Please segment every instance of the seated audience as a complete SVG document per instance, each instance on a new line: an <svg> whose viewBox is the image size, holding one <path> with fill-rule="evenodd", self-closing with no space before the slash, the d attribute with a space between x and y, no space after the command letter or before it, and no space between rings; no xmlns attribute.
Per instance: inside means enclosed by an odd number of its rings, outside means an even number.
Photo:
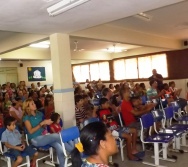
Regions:
<svg viewBox="0 0 188 167"><path fill-rule="evenodd" d="M51 115L51 119L53 122L50 126L50 133L59 133L62 129L62 127L60 125L60 115L58 113L54 113Z"/></svg>
<svg viewBox="0 0 188 167"><path fill-rule="evenodd" d="M23 115L22 108L22 100L18 97L17 97L12 105L9 110L9 115L15 118L20 125L21 125Z"/></svg>
<svg viewBox="0 0 188 167"><path fill-rule="evenodd" d="M55 110L54 105L54 101L53 96L48 94L49 95L46 95L44 102L45 116L46 119L50 119L50 118L52 114L52 112L53 114Z"/></svg>
<svg viewBox="0 0 188 167"><path fill-rule="evenodd" d="M149 80L150 88L148 88L147 92L147 96L148 100L157 99L161 97L165 94L164 90L162 90L162 91L158 93L157 88L157 82L155 80L151 80L150 82Z"/></svg>
<svg viewBox="0 0 188 167"><path fill-rule="evenodd" d="M83 97L80 95L75 95L75 110L76 122L77 126L81 129L82 128L82 124L86 118L86 115L83 105L84 100L83 102Z"/></svg>
<svg viewBox="0 0 188 167"><path fill-rule="evenodd" d="M124 127L120 127L116 121L115 120L112 114L109 109L109 104L108 99L104 98L101 98L100 101L101 108L98 112L97 110L98 115L101 120L112 132L116 132L118 135L118 137L124 138L126 139L127 155L130 161L131 160L138 161L142 160L139 158L142 158L137 156L139 155L136 146L137 134L137 130L133 128Z"/></svg>
<svg viewBox="0 0 188 167"><path fill-rule="evenodd" d="M37 110L42 110L43 108L41 101L39 100L37 92L33 91L35 92L30 92L30 96L29 94L30 97L34 102L37 108Z"/></svg>
<svg viewBox="0 0 188 167"><path fill-rule="evenodd" d="M144 83L140 83L140 90L141 96L146 96L146 90L147 92L146 87Z"/></svg>
<svg viewBox="0 0 188 167"><path fill-rule="evenodd" d="M133 109L130 99L130 88L126 87L122 87L120 91L120 94L123 100L123 101L121 105L121 110L123 119L126 126L138 129L138 131L141 127L140 122L137 121L135 117L138 116L140 116L151 111L151 109L155 107L155 104L152 103L145 106L141 105L142 103L140 99L141 98L133 97L132 98L132 102L135 107L137 107L137 110ZM138 110L139 108L139 112Z"/></svg>
<svg viewBox="0 0 188 167"><path fill-rule="evenodd" d="M31 146L27 146L22 138L21 134L20 133L16 128L15 121L16 123L16 119L13 117L7 117L4 121L4 125L6 128L2 135L1 142L3 142L5 145L7 149L8 147L8 152L11 154L13 159L15 160L13 164L13 167L16 167L22 163L23 159L21 152L23 151L30 156L33 156L30 167L35 167L36 163L36 161L38 154L37 150L35 149L30 145Z"/></svg>
<svg viewBox="0 0 188 167"><path fill-rule="evenodd" d="M153 80L157 82L157 88L160 92L161 91L163 87L162 88L163 84L163 76L160 74L158 74L156 69L153 69L152 72L153 75L150 77L149 76L149 81L152 81Z"/></svg>
<svg viewBox="0 0 188 167"><path fill-rule="evenodd" d="M26 129L28 133L28 138L30 142L31 142L33 146L38 147L48 145L52 146L56 151L59 162L59 167L64 167L64 156L63 151L60 140L59 134L53 133L55 134L42 135L42 133L47 125L51 125L53 122L49 119L43 120L43 114L40 112L38 112L35 104L33 100L29 99L23 103L23 109L25 113L25 116L23 117L23 121ZM65 144L66 147L69 152L73 149L72 146Z"/></svg>
<svg viewBox="0 0 188 167"><path fill-rule="evenodd" d="M115 89L113 84L109 84L109 88L113 93Z"/></svg>
<svg viewBox="0 0 188 167"><path fill-rule="evenodd" d="M9 110L12 105L12 102L10 101L9 94L7 93L5 93L4 99L3 102L3 106L4 104L3 108L4 106L3 111L5 113L3 113L5 117L8 116L9 116Z"/></svg>
<svg viewBox="0 0 188 167"><path fill-rule="evenodd" d="M111 133L103 123L99 122L95 122L89 124L82 129L80 135L80 143L75 144L75 149L71 152L72 166L73 167L109 167L108 164L109 157L118 152L118 150L115 139L114 138ZM80 155L83 153L87 156L88 156L83 162Z"/></svg>
<svg viewBox="0 0 188 167"><path fill-rule="evenodd" d="M178 99L182 90L183 89L179 89L175 87L175 83L176 82L172 81L170 82L169 83L169 90L171 93L171 94L175 100Z"/></svg>

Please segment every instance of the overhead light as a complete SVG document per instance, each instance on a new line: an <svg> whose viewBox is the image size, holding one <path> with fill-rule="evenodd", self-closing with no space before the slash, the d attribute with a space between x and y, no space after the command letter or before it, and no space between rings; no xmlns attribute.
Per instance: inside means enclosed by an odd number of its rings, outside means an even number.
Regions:
<svg viewBox="0 0 188 167"><path fill-rule="evenodd" d="M124 51L128 51L127 50L120 47L117 47L116 44L113 44L113 47L110 47L103 50L111 53L119 53Z"/></svg>
<svg viewBox="0 0 188 167"><path fill-rule="evenodd" d="M49 13L49 16L55 16L59 14L67 11L73 8L89 1L91 0L63 0L55 4L50 7L47 8L47 12Z"/></svg>
<svg viewBox="0 0 188 167"><path fill-rule="evenodd" d="M142 12L143 13L140 13L134 16L145 21L151 21L152 18L153 17L147 14Z"/></svg>
<svg viewBox="0 0 188 167"><path fill-rule="evenodd" d="M50 42L48 41L45 41L41 42L28 45L31 47L40 48L49 48Z"/></svg>

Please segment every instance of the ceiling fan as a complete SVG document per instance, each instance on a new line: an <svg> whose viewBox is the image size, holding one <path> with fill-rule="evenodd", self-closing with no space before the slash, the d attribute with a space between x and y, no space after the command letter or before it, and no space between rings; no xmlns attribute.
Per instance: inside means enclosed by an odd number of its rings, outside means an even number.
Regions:
<svg viewBox="0 0 188 167"><path fill-rule="evenodd" d="M75 52L78 51L83 51L85 49L78 49L78 41L74 41L75 47L73 51Z"/></svg>

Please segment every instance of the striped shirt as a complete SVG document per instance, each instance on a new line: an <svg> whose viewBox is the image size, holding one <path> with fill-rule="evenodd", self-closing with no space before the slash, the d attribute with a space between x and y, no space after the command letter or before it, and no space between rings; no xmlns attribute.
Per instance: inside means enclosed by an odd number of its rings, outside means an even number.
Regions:
<svg viewBox="0 0 188 167"><path fill-rule="evenodd" d="M86 115L84 107L83 107L80 109L76 107L75 108L76 122L77 126L80 127L80 123L79 120L82 119L86 119Z"/></svg>

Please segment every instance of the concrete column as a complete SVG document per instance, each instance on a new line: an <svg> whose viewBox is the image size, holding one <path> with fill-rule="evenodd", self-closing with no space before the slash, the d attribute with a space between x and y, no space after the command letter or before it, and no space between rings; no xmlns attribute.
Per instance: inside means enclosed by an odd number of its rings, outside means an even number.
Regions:
<svg viewBox="0 0 188 167"><path fill-rule="evenodd" d="M67 34L61 34L55 33L57 34L53 34L50 36L51 58L52 62L53 78L54 93L55 111L59 113L63 119L64 127L66 128L75 125L75 113L74 96L74 92L72 80L71 58L70 50L70 46L69 35Z"/></svg>

